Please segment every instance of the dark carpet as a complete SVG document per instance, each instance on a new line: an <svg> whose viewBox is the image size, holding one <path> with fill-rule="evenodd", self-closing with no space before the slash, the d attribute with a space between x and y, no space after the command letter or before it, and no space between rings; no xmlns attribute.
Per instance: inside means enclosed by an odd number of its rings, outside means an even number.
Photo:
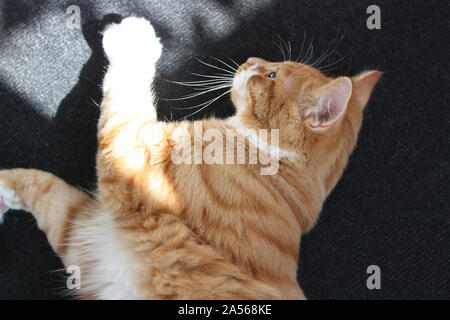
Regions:
<svg viewBox="0 0 450 320"><path fill-rule="evenodd" d="M322 65L329 65L328 75L353 75L370 68L385 71L368 105L358 143L343 177L327 200L316 227L302 239L298 279L309 299L450 299L450 177L449 173L450 79L449 61L450 45L450 9L448 1L367 1L363 0L341 1L266 0L224 1L203 0L191 1L165 0L143 1L47 1L1 0L0 8L0 168L26 167L49 171L70 183L88 190L95 190L96 123L99 115L97 104L101 99L100 87L106 63L100 44L100 32L105 24L132 15L143 16L152 21L165 47L158 67L157 92L161 98L175 98L192 92L164 80L196 80L191 72L210 74L215 72L196 61L195 56L208 62L229 57L242 64L251 55L275 61L283 58L279 46L290 43L294 60L299 55L311 54L315 59L329 52ZM14 210L6 215L4 224L0 226L0 299L40 299L63 298L66 273L30 214ZM186 107L206 101L213 96L177 103L160 100L158 113L162 119L177 119L190 113L172 108ZM224 117L234 113L229 98L224 98L192 118L214 115ZM381 30L368 30L366 8L374 3L381 8ZM381 269L381 289L368 290L366 268L375 264ZM80 6L81 30L68 28L71 15L65 12L70 5Z"/></svg>

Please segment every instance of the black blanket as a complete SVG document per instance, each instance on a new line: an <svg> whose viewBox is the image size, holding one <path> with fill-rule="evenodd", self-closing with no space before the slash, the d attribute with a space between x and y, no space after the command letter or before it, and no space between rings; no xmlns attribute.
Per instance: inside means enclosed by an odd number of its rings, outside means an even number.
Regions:
<svg viewBox="0 0 450 320"><path fill-rule="evenodd" d="M257 0L230 1L198 0L109 1L1 0L0 8L0 168L26 167L49 171L72 184L88 190L95 190L96 123L99 113L97 104L101 101L100 87L106 63L102 50L100 32L105 24L132 15L143 16L152 21L164 45L164 52L158 66L157 91L160 98L176 98L192 92L165 80L196 80L192 72L210 74L215 72L195 59L218 65L214 57L224 60L230 58L242 64L248 56L257 56L274 61L284 59L279 46L294 59L311 57L311 62L326 53L322 66L328 65L327 75L352 75L373 68L385 72L368 105L358 143L343 177L325 203L317 226L302 239L298 278L307 297L313 299L450 299L449 106L449 46L450 13L448 1L367 1ZM64 290L66 273L30 214L11 210L0 227L0 299L43 298L65 298ZM173 109L195 105L215 96L177 102L159 100L159 116L164 119L179 119L193 110ZM190 118L214 115L224 117L235 112L227 96ZM381 9L381 29L368 29L366 9L374 3ZM381 289L368 289L366 282L368 277L367 267L377 265L381 271ZM77 5L80 9L81 29L76 28L75 13L69 5Z"/></svg>

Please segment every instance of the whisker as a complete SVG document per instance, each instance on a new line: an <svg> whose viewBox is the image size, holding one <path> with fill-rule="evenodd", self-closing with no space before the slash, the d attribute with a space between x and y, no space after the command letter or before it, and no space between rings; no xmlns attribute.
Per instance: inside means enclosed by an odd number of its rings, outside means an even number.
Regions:
<svg viewBox="0 0 450 320"><path fill-rule="evenodd" d="M301 48L299 52L299 54L296 60L294 61L299 62L300 58L301 58L301 54L302 54L306 38L306 30L304 33L304 37L302 43Z"/></svg>
<svg viewBox="0 0 450 320"><path fill-rule="evenodd" d="M195 58L196 60L201 63L209 67L217 69L223 71L227 73L235 75L234 74L234 72L218 67L205 62L196 57Z"/></svg>
<svg viewBox="0 0 450 320"><path fill-rule="evenodd" d="M213 103L225 95L231 92L231 90L228 90L220 95L214 99L211 100L206 104L198 110L182 118L183 120L196 114L199 112L200 112Z"/></svg>
<svg viewBox="0 0 450 320"><path fill-rule="evenodd" d="M228 85L223 85L214 87L203 91L202 92L194 93L178 98L161 98L161 100L168 101L176 101L194 98L205 94L211 92L222 89L231 87L231 84L226 84Z"/></svg>
<svg viewBox="0 0 450 320"><path fill-rule="evenodd" d="M173 107L173 109L178 110L186 110L198 108L205 105L206 104L210 102L215 99L217 98L213 98L207 101L193 106L187 107ZM224 94L229 93L227 92L231 92L231 89L229 90L228 91L223 93Z"/></svg>
<svg viewBox="0 0 450 320"><path fill-rule="evenodd" d="M241 66L234 60L228 56L226 56L229 60L235 64L238 68L237 70L239 70L240 67L241 69Z"/></svg>
<svg viewBox="0 0 450 320"><path fill-rule="evenodd" d="M336 50L339 44L339 41L332 50L327 54L325 54L329 51L331 44L331 43L335 42L339 35L339 28L334 39L330 43L326 50L325 50L324 54L321 55L315 62L318 67L326 58L330 57L332 53Z"/></svg>
<svg viewBox="0 0 450 320"><path fill-rule="evenodd" d="M164 80L169 82L184 83L190 84L203 83L207 83L217 81L227 81L231 80L233 78L226 78L229 79L230 80L221 79L208 79L204 80L186 81L177 81L165 79Z"/></svg>
<svg viewBox="0 0 450 320"><path fill-rule="evenodd" d="M234 76L224 75L219 76L211 75L207 75L195 73L191 73L189 74L193 75L206 78L221 79L232 79L233 77Z"/></svg>
<svg viewBox="0 0 450 320"><path fill-rule="evenodd" d="M277 33L277 37L282 41L282 43L286 49L286 50L288 54L289 59L287 60L291 60L291 51L290 44L290 42L288 47L288 45L284 39L278 34ZM286 59L285 60L286 62Z"/></svg>
<svg viewBox="0 0 450 320"><path fill-rule="evenodd" d="M305 64L309 65L313 57L314 50L313 45L313 39L312 39L308 48L308 51L306 52L310 52L309 53L308 57L304 63Z"/></svg>
<svg viewBox="0 0 450 320"><path fill-rule="evenodd" d="M318 61L322 61L323 58L327 56L327 52L329 51L330 45L334 42L334 38L333 41L330 42L328 46L318 58L314 60L314 59L310 59L313 60L309 64L310 66L315 67L318 65ZM323 37L319 38L319 43L322 38Z"/></svg>
<svg viewBox="0 0 450 320"><path fill-rule="evenodd" d="M206 85L199 87L193 88L194 90L199 91L203 90L208 89L214 88L220 85L221 86L226 86L230 87L232 86L232 82L226 82L222 83L219 83L215 85L211 84L213 85L206 86Z"/></svg>
<svg viewBox="0 0 450 320"><path fill-rule="evenodd" d="M354 52L353 49L350 49L348 53L342 56L337 60L333 62L328 64L328 65L318 68L318 70L322 72L327 71L329 71L333 69L335 67L331 68L330 67L335 65L339 63L345 59L352 53Z"/></svg>
<svg viewBox="0 0 450 320"><path fill-rule="evenodd" d="M238 67L236 68L228 63L216 57L209 56L209 58L214 60L226 67L220 67L204 61L197 57L194 58L200 63L208 67L224 72L225 73L216 73L211 75L207 74L193 73L189 74L202 78L206 78L205 80L187 81L179 81L165 80L175 84L193 88L197 92L178 98L161 98L161 100L170 101L177 101L189 99L197 97L216 91L224 89L228 89L227 91L219 94L218 96L207 101L190 107L181 107L183 108L172 107L173 109L178 110L199 109L182 118L183 120L194 115L203 110L222 97L231 92L231 89L235 73L239 70L240 66L234 60L227 56L227 58Z"/></svg>
<svg viewBox="0 0 450 320"><path fill-rule="evenodd" d="M91 97L89 97L94 104L98 107L100 107L100 105Z"/></svg>
<svg viewBox="0 0 450 320"><path fill-rule="evenodd" d="M307 48L300 60L299 62L301 63L305 63L306 59L310 52L311 48L311 41Z"/></svg>
<svg viewBox="0 0 450 320"><path fill-rule="evenodd" d="M336 51L343 39L348 30L348 28L347 28L342 35L338 41L337 38L339 37L339 31L338 29L335 39L331 42L333 42L337 41L336 45L334 47L328 54L324 54L319 57L313 64L314 65L320 66L321 63L326 59L332 55ZM325 52L326 52L329 50L330 46L329 46Z"/></svg>
<svg viewBox="0 0 450 320"><path fill-rule="evenodd" d="M274 42L274 43L280 50L283 56L283 61L286 61L286 56L283 49L279 44Z"/></svg>
<svg viewBox="0 0 450 320"><path fill-rule="evenodd" d="M220 80L215 80L213 79L209 80L195 81L191 81L183 82L179 81L165 80L164 78L165 81L176 84L184 86L193 87L202 87L211 85L215 84L230 83L233 81L229 80L224 80L226 79Z"/></svg>
<svg viewBox="0 0 450 320"><path fill-rule="evenodd" d="M291 44L289 40L288 42L289 48L289 60L291 60L292 50Z"/></svg>
<svg viewBox="0 0 450 320"><path fill-rule="evenodd" d="M234 72L238 71L237 70L237 69L233 67L221 60L215 57L210 57L213 59L223 64L228 67Z"/></svg>

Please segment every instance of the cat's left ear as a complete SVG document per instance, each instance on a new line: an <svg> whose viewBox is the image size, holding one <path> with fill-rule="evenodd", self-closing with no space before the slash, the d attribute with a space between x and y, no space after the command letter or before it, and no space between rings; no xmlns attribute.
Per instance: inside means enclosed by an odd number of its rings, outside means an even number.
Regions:
<svg viewBox="0 0 450 320"><path fill-rule="evenodd" d="M340 77L335 79L321 88L319 90L316 96L315 110L314 111L313 120L309 125L312 130L318 132L326 130L341 119L345 113L349 101L352 95L352 82L350 78L346 77Z"/></svg>
<svg viewBox="0 0 450 320"><path fill-rule="evenodd" d="M353 90L353 100L362 110L366 106L373 90L375 86L379 80L383 72L374 70L372 71L367 71L353 77L352 76Z"/></svg>

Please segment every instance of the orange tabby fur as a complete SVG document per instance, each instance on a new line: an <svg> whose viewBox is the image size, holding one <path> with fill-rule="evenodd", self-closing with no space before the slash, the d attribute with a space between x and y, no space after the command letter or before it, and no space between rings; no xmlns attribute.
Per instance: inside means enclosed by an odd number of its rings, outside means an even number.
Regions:
<svg viewBox="0 0 450 320"><path fill-rule="evenodd" d="M103 100L98 128L98 148L97 159L98 191L94 199L50 174L36 170L18 169L0 171L0 193L4 206L31 211L53 247L66 266L77 265L81 267L81 298L201 299L305 299L297 281L297 268L301 234L314 226L325 199L340 178L356 141L362 121L363 110L381 73L377 71L367 72L352 78L330 79L312 67L294 62L271 63L252 57L239 69L235 77L251 68L256 74L247 81L244 89L233 87L232 98L237 110L237 115L228 120L210 119L201 121L204 130L214 128L220 131L225 144L225 130L241 126L245 128L279 129L279 148L297 156L280 158L278 172L274 175L260 175L261 164L175 164L171 159L172 149L188 135L194 138L194 122L185 121L173 123L158 122L146 88L150 87L154 71L153 63L137 68L125 64L136 54L131 47L127 60L115 55L107 38L103 44L111 63L105 79ZM144 19L129 18L107 30L104 36L126 34L134 27L144 29L153 37L151 26ZM318 104L326 93L345 103L338 104L335 119L320 120L317 112ZM122 88L127 82L133 82L126 93ZM244 138L246 151L250 145L248 138ZM266 77L271 72L276 72L276 78ZM156 38L150 45L159 45ZM131 46L143 46L133 42Z"/></svg>

